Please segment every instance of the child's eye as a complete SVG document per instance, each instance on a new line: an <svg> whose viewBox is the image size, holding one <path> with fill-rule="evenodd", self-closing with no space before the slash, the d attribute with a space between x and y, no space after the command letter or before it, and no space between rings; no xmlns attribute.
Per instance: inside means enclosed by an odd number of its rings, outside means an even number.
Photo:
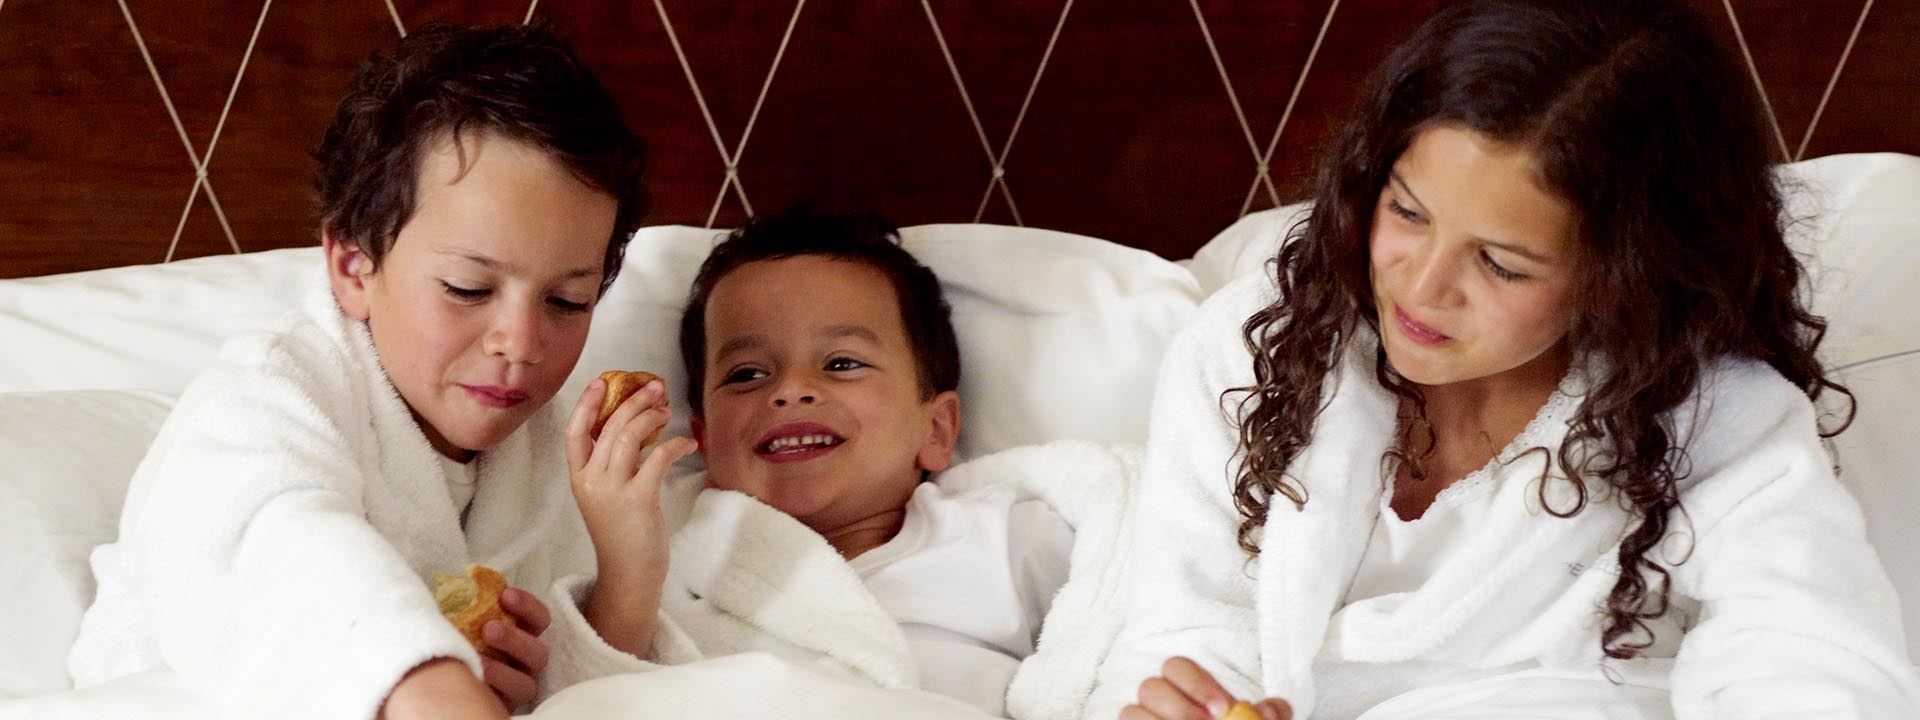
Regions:
<svg viewBox="0 0 1920 720"><path fill-rule="evenodd" d="M1482 261L1485 266L1499 278L1506 281L1513 281L1521 279L1527 276L1511 270L1501 265L1496 261L1487 252L1482 251L1480 255Z"/></svg>
<svg viewBox="0 0 1920 720"><path fill-rule="evenodd" d="M474 302L488 297L492 291L487 288L466 288L443 281L441 283L446 294L464 302Z"/></svg>
<svg viewBox="0 0 1920 720"><path fill-rule="evenodd" d="M548 302L557 309L568 314L574 314L587 312L589 308L589 303L571 301L558 297L551 297Z"/></svg>
<svg viewBox="0 0 1920 720"><path fill-rule="evenodd" d="M1423 219L1419 214L1408 208L1402 205L1397 200L1389 198L1388 202L1389 208L1392 213L1412 223L1420 223Z"/></svg>
<svg viewBox="0 0 1920 720"><path fill-rule="evenodd" d="M757 367L745 366L733 370L723 375L719 384L724 385L751 382L767 376L765 371Z"/></svg>
<svg viewBox="0 0 1920 720"><path fill-rule="evenodd" d="M866 363L860 361L850 357L842 356L829 359L823 368L829 371L846 371L869 367Z"/></svg>

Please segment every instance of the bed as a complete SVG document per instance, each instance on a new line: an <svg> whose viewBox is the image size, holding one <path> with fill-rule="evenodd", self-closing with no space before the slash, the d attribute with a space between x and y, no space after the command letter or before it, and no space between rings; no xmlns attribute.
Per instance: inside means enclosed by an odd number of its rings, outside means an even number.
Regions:
<svg viewBox="0 0 1920 720"><path fill-rule="evenodd" d="M492 22L545 14L597 64L653 146L654 225L637 234L564 399L603 367L658 367L675 389L685 387L673 340L685 287L718 234L750 213L803 199L877 208L903 222L907 246L944 279L964 354L962 457L1065 438L1124 444L1143 442L1155 370L1167 342L1199 303L1232 278L1259 271L1302 208L1288 203L1349 87L1432 3L1171 3L978 5L815 3L773 8L683 3L498 4L485 10L396 1L338 13L301 7L187 8L168 18L137 3L85 7L15 0L0 5L0 65L27 69L0 77L0 95L30 106L0 121L0 311L0 583L0 616L10 619L0 650L0 718L207 716L194 694L165 677L141 677L72 693L63 660L92 589L85 555L112 537L127 479L180 389L227 338L290 310L321 277L304 195L306 167L281 138L315 136L332 96L359 56L426 16ZM1910 311L1920 263L1920 132L1898 108L1920 108L1920 80L1889 64L1920 19L1920 7L1814 14L1787 3L1727 3L1728 41L1746 50L1770 92L1780 144L1781 171L1794 203L1793 237L1813 269L1813 306L1833 322L1824 357L1861 400L1856 424L1835 442L1845 481L1860 495L1874 543L1902 593L1907 628L1920 628L1920 495L1920 427L1905 407L1920 391L1920 321ZM762 656L741 656L640 676L613 677L565 690L535 718L671 717L695 706L714 716L979 718L979 714L927 693L885 691ZM1909 632L1909 654L1920 658L1920 634ZM796 112L814 102L842 113Z"/></svg>
<svg viewBox="0 0 1920 720"><path fill-rule="evenodd" d="M0 282L0 337L31 351L0 354L0 533L0 575L16 590L0 597L0 616L14 618L0 662L0 696L26 699L0 706L0 717L79 717L174 708L185 718L199 710L185 690L151 678L68 695L63 659L91 590L85 559L92 545L111 539L126 480L177 392L226 336L291 308L305 289L321 281L316 250L309 247ZM940 274L951 295L967 373L961 390L967 408L963 457L1066 437L1131 444L1143 441L1156 359L1196 304L1233 277L1259 270L1301 208L1292 206L1251 214L1178 263L1096 238L1042 230L986 225L927 225L905 230L906 245ZM1920 157L1884 154L1834 156L1788 166L1796 211L1810 219L1795 226L1795 240L1812 255L1815 307L1833 319L1827 359L1862 400L1856 424L1836 441L1845 479L1863 500L1874 542L1905 598L1907 625L1920 627L1920 534L1908 520L1920 511L1920 488L1909 480L1920 459L1905 399L1920 396L1920 325L1908 310L1911 289L1920 278ZM887 692L751 656L656 677L609 678L563 692L539 717L636 717L743 683L760 694L717 693L746 715L789 692L813 704L792 707L827 718L906 707L914 717L967 716L965 710L926 694ZM671 387L685 386L670 342L685 284L719 232L687 226L658 226L636 235L622 275L596 315L596 328L565 398L604 366L662 367Z"/></svg>

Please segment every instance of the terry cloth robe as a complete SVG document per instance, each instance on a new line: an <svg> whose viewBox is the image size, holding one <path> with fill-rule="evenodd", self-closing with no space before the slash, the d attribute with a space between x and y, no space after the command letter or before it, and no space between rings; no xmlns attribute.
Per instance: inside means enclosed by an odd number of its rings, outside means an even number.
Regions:
<svg viewBox="0 0 1920 720"><path fill-rule="evenodd" d="M213 365L188 386L132 479L116 542L96 548L90 562L99 587L70 656L70 671L82 688L151 669L175 672L225 714L248 717L370 718L406 671L436 656L457 658L479 673L478 655L442 616L430 591L431 577L475 562L494 567L514 586L539 594L551 608L571 604L574 598L549 592L563 575L593 573L593 555L571 493L563 456L561 416L549 405L499 445L477 456L478 481L464 529L437 455L379 365L365 325L344 316L324 284L276 330L230 340ZM555 660L541 681L543 695L584 678L557 671L582 665ZM566 641L570 627L550 629L544 637L557 654L582 643ZM585 574L569 587L590 586Z"/></svg>
<svg viewBox="0 0 1920 720"><path fill-rule="evenodd" d="M1617 576L1616 548L1630 520L1602 490L1572 519L1544 513L1538 498L1543 454L1508 447L1473 492L1495 493L1494 511L1456 544L1417 590L1343 602L1381 507L1383 455L1394 432L1396 399L1373 379L1376 337L1355 337L1331 378L1312 442L1288 470L1308 491L1304 510L1276 498L1252 561L1236 544L1241 518L1230 497L1240 460L1232 412L1240 396L1221 393L1254 382L1241 324L1277 295L1264 275L1244 278L1213 296L1173 344L1162 368L1151 422L1146 465L1133 505L1132 606L1086 716L1108 720L1135 696L1139 684L1173 654L1194 658L1237 697L1285 697L1300 717L1321 717L1320 680L1358 664L1374 665L1371 678L1405 693L1362 716L1379 719L1450 710L1458 717L1535 717L1608 711L1608 716L1920 718L1920 684L1907 657L1895 593L1864 533L1861 511L1833 475L1808 398L1765 365L1729 359L1707 369L1698 396L1675 411L1675 426L1688 446L1688 472L1669 526L1679 535L1653 553L1671 571L1673 608L1649 661L1606 661L1600 649L1600 609ZM1547 403L1535 435L1552 455L1564 441L1574 403ZM1557 469L1546 495L1554 508L1571 508L1572 492ZM1580 396L1583 373L1571 373L1561 392Z"/></svg>
<svg viewBox="0 0 1920 720"><path fill-rule="evenodd" d="M597 653L575 652L554 662L592 662L593 666L568 670L579 677L645 671L741 652L764 652L857 677L884 688L918 689L922 672L899 625L884 610L854 570L822 537L796 520L743 494L706 487L704 473L674 478L662 492L663 512L671 534L670 565L651 654L644 660L616 650L594 636ZM966 462L936 476L936 481L953 493L991 485L1012 486L1019 497L1045 500L1075 531L1067 581L1046 613L1035 652L1020 663L1009 688L1006 707L1016 717L1053 718L1076 716L1093 684L1098 664L1118 625L1124 603L1119 564L1128 545L1121 531L1130 482L1138 470L1141 449L1065 441L1048 445L1013 449ZM574 607L557 610L553 627L585 628L585 619Z"/></svg>

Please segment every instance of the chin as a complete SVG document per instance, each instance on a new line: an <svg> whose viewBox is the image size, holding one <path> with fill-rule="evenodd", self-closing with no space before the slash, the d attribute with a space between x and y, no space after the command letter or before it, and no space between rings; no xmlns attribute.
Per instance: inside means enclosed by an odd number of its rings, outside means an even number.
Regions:
<svg viewBox="0 0 1920 720"><path fill-rule="evenodd" d="M1406 351L1396 352L1393 344L1389 342L1385 356L1385 361L1392 370L1403 378L1416 384L1429 386L1446 384L1452 380L1444 371L1417 357L1409 357Z"/></svg>
<svg viewBox="0 0 1920 720"><path fill-rule="evenodd" d="M448 441L458 447L475 452L485 452L505 441L518 426L510 428L488 428L455 436L448 436Z"/></svg>
<svg viewBox="0 0 1920 720"><path fill-rule="evenodd" d="M777 487L770 487L754 491L746 491L749 495L775 509L797 519L808 518L826 509L827 504L810 488L784 485Z"/></svg>

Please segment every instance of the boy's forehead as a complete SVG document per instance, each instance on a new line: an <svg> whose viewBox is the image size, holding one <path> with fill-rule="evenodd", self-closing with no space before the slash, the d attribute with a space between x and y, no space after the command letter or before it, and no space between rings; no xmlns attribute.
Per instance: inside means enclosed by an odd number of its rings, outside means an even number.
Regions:
<svg viewBox="0 0 1920 720"><path fill-rule="evenodd" d="M706 339L711 352L718 356L728 348L794 338L858 338L888 345L892 338L904 340L904 327L892 283L882 272L863 263L811 255L751 261L719 277L705 309Z"/></svg>
<svg viewBox="0 0 1920 720"><path fill-rule="evenodd" d="M451 132L440 133L419 163L413 211L398 235L433 256L466 260L497 270L569 279L603 276L607 241L617 214L617 200L581 182L541 148L484 130L462 132L457 145Z"/></svg>

